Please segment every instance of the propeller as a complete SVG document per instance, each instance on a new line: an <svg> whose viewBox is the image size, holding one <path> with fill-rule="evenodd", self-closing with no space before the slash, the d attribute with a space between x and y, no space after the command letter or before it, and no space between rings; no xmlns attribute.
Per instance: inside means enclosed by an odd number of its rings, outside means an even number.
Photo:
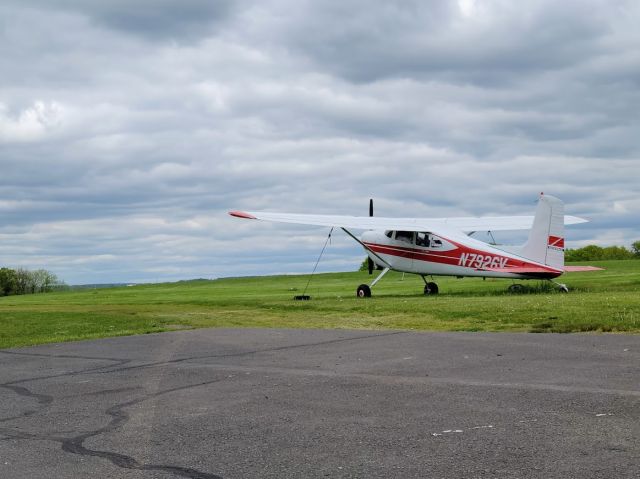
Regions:
<svg viewBox="0 0 640 479"><path fill-rule="evenodd" d="M374 264L373 260L368 255L367 259L368 267L368 271L369 275L373 274ZM370 199L369 204L369 217L373 217L373 199Z"/></svg>

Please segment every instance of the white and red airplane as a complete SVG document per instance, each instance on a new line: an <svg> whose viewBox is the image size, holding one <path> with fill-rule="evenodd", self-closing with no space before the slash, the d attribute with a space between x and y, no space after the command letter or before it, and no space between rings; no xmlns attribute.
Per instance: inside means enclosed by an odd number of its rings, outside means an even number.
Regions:
<svg viewBox="0 0 640 479"><path fill-rule="evenodd" d="M369 257L369 273L375 265L383 270L370 285L362 284L357 289L357 297L370 297L372 287L390 270L420 275L425 283L424 294L438 294L437 283L427 281L426 276L442 276L525 279L541 279L553 281L564 292L568 291L567 286L552 280L568 271L591 271L601 269L589 266L564 266L564 226L587 222L584 218L564 215L564 203L553 196L541 194L534 216L431 218L386 218L373 216L373 205L370 201L369 217L230 211L230 215L245 219L323 226L339 227L365 249ZM523 230L530 229L528 239L523 246L492 245L469 236L477 231ZM367 230L358 238L349 229ZM509 290L518 291L522 286L514 283Z"/></svg>

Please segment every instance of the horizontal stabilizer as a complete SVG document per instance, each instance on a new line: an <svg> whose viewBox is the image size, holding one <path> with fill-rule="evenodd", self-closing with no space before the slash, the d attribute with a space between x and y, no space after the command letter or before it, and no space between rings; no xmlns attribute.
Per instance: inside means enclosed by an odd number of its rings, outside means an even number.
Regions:
<svg viewBox="0 0 640 479"><path fill-rule="evenodd" d="M481 268L477 271L483 271L504 273L527 274L535 274L555 272L560 272L554 268L539 266L515 266L513 267ZM577 272L598 271L605 270L602 268L591 266L564 266L564 272Z"/></svg>
<svg viewBox="0 0 640 479"><path fill-rule="evenodd" d="M479 268L478 271L482 271L503 273L526 274L539 274L558 273L562 272L550 267L536 266L515 266L513 267L484 268Z"/></svg>
<svg viewBox="0 0 640 479"><path fill-rule="evenodd" d="M567 272L577 272L596 271L600 271L605 269L593 266L569 266L565 265L564 267L564 271Z"/></svg>

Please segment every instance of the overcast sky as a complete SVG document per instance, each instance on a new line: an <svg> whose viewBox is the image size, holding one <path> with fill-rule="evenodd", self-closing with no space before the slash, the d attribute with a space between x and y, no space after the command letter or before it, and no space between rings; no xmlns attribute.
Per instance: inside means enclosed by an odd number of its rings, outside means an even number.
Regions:
<svg viewBox="0 0 640 479"><path fill-rule="evenodd" d="M377 2L358 0L135 0L3 0L0 6L0 266L50 269L68 283L137 282L310 271L328 233L327 229L241 221L225 214L232 209L366 215L370 196L376 199L376 215L427 216L532 214L540 190L565 200L567 213L589 218L591 223L568 228L567 245L629 245L640 236L640 1L409 0ZM365 255L345 234L335 234L320 270L354 270Z"/></svg>

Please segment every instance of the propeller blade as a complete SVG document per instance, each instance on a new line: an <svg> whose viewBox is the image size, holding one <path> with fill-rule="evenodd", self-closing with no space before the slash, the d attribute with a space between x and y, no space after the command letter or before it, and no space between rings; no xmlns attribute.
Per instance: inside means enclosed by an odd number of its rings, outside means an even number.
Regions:
<svg viewBox="0 0 640 479"><path fill-rule="evenodd" d="M370 199L369 206L369 216L371 217L375 216L373 214L373 199Z"/></svg>
<svg viewBox="0 0 640 479"><path fill-rule="evenodd" d="M368 271L369 275L373 274L374 264L373 260L369 257L366 259L368 259L367 264L368 262Z"/></svg>

